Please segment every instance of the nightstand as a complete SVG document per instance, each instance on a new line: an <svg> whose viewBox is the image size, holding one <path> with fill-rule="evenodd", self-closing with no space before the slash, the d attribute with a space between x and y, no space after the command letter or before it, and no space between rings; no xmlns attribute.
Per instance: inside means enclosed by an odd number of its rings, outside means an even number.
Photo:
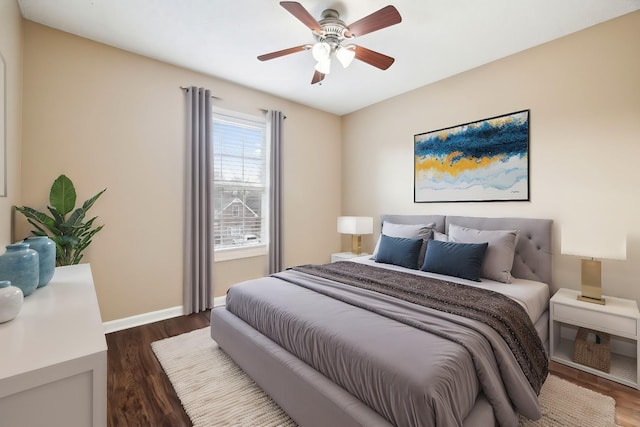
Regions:
<svg viewBox="0 0 640 427"><path fill-rule="evenodd" d="M357 254L350 252L342 252L340 253L335 253L331 254L331 262L343 261L351 259L357 257L370 255L366 253Z"/></svg>
<svg viewBox="0 0 640 427"><path fill-rule="evenodd" d="M577 300L580 291L566 289L561 289L550 299L550 356L552 360L640 390L638 374L640 370L640 344L639 340L640 320L640 314L636 301L606 296L606 305L594 304ZM582 327L610 334L611 366L609 373L580 364L573 361L573 347L578 327Z"/></svg>

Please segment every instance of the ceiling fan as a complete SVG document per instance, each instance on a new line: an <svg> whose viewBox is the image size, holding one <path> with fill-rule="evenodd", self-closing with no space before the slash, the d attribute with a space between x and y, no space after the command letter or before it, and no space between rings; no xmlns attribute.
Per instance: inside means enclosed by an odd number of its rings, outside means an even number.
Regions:
<svg viewBox="0 0 640 427"><path fill-rule="evenodd" d="M383 70L387 69L394 63L394 58L357 45L345 43L355 38L399 23L403 20L396 8L391 4L349 25L340 20L338 12L333 9L327 9L323 11L321 19L317 21L300 3L292 1L283 1L279 4L309 28L312 32L317 43L311 44L306 44L257 56L260 61L266 61L301 51L310 50L317 63L314 72L311 84L319 83L330 73L331 55L333 54L344 67L348 67L354 58Z"/></svg>

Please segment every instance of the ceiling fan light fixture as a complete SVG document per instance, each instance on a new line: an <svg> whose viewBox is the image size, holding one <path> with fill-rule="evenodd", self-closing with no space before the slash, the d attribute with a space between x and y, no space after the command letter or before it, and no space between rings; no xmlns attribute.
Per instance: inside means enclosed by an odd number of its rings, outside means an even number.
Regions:
<svg viewBox="0 0 640 427"><path fill-rule="evenodd" d="M330 67L331 61L328 57L327 59L322 61L318 61L314 68L317 71L323 74L330 74Z"/></svg>
<svg viewBox="0 0 640 427"><path fill-rule="evenodd" d="M318 42L313 45L312 49L312 54L315 60L319 62L326 61L330 60L331 47L328 43L324 42Z"/></svg>
<svg viewBox="0 0 640 427"><path fill-rule="evenodd" d="M355 56L355 45L349 45L347 46L340 46L336 51L336 56L344 68L347 68L352 62Z"/></svg>
<svg viewBox="0 0 640 427"><path fill-rule="evenodd" d="M261 55L256 58L261 61L265 61L302 51L311 50L312 55L316 62L315 69L311 84L316 84L322 81L326 75L330 73L331 58L334 54L344 68L349 67L352 61L356 59L382 70L387 70L394 62L394 58L366 48L359 45L347 45L347 41L402 22L402 18L395 7L391 5L382 8L348 25L341 20L338 11L334 9L325 9L322 13L319 21L314 18L305 7L296 1L281 1L280 5L303 24L310 29L315 40L315 44L305 44Z"/></svg>

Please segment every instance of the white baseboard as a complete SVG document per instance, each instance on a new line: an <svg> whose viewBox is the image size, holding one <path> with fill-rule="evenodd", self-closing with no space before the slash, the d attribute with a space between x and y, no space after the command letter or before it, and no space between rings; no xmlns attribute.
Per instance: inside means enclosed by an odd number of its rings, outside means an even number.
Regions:
<svg viewBox="0 0 640 427"><path fill-rule="evenodd" d="M107 322L103 322L105 333L109 333L147 324L166 319L182 316L184 313L182 305L174 307L146 313L125 318L113 320Z"/></svg>
<svg viewBox="0 0 640 427"><path fill-rule="evenodd" d="M225 305L226 305L226 294L225 296L217 297L214 298L214 307Z"/></svg>
<svg viewBox="0 0 640 427"><path fill-rule="evenodd" d="M184 311L182 306L178 306L155 311L120 319L104 322L103 323L105 334L151 323L184 315ZM225 305L226 296L214 298L214 307Z"/></svg>

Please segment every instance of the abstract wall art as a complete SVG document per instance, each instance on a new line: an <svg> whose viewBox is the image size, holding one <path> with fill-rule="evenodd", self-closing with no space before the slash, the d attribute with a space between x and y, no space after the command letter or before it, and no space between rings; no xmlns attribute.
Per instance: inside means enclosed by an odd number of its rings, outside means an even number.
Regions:
<svg viewBox="0 0 640 427"><path fill-rule="evenodd" d="M529 109L512 113L414 135L414 202L476 202L499 201L529 201Z"/></svg>

